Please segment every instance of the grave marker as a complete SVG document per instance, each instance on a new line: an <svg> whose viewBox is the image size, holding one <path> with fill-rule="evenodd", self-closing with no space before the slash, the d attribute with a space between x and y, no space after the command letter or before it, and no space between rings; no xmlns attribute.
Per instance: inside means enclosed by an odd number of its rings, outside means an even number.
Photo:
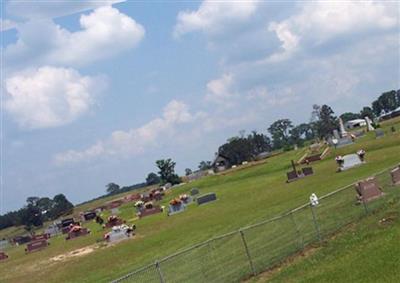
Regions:
<svg viewBox="0 0 400 283"><path fill-rule="evenodd" d="M375 132L376 138L380 138L384 137L385 134L383 130L381 129L376 129Z"/></svg>
<svg viewBox="0 0 400 283"><path fill-rule="evenodd" d="M190 192L191 196L194 196L199 194L199 189L197 188L192 188Z"/></svg>
<svg viewBox="0 0 400 283"><path fill-rule="evenodd" d="M366 202L368 202L377 198L378 198L383 195L383 193L379 187L379 186L375 177L374 177L361 181L356 184L356 190L361 201Z"/></svg>
<svg viewBox="0 0 400 283"><path fill-rule="evenodd" d="M350 154L348 155L343 156L343 161L339 167L339 171L343 171L360 165L364 163L360 160L360 157L356 154Z"/></svg>
<svg viewBox="0 0 400 283"><path fill-rule="evenodd" d="M0 252L0 260L5 260L9 257L8 256L5 252L1 251Z"/></svg>
<svg viewBox="0 0 400 283"><path fill-rule="evenodd" d="M400 185L400 165L397 167L392 170L391 169L391 173L392 181L393 185Z"/></svg>
<svg viewBox="0 0 400 283"><path fill-rule="evenodd" d="M197 204L200 205L217 200L216 194L214 193L210 193L202 195L197 198Z"/></svg>
<svg viewBox="0 0 400 283"><path fill-rule="evenodd" d="M25 250L26 253L28 253L41 250L47 247L49 244L46 239L38 239L40 240L33 241L27 244L27 246Z"/></svg>

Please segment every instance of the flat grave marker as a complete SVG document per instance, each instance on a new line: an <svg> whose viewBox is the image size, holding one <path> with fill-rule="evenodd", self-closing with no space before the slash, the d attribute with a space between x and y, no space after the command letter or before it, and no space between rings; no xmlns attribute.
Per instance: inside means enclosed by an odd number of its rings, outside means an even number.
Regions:
<svg viewBox="0 0 400 283"><path fill-rule="evenodd" d="M216 201L217 199L216 194L214 193L210 193L202 195L197 198L197 204L200 205L205 204L209 202Z"/></svg>
<svg viewBox="0 0 400 283"><path fill-rule="evenodd" d="M190 195L193 196L200 194L199 193L199 189L197 188L192 188L190 192Z"/></svg>
<svg viewBox="0 0 400 283"><path fill-rule="evenodd" d="M375 133L376 138L380 138L384 137L385 134L383 130L381 129L377 129L376 128Z"/></svg>

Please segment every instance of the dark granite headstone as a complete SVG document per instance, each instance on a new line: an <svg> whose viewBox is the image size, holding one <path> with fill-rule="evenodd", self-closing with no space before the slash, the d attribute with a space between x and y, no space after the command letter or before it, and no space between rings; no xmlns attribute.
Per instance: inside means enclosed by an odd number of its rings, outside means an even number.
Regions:
<svg viewBox="0 0 400 283"><path fill-rule="evenodd" d="M382 192L378 185L376 178L372 177L374 178L369 178L363 181L358 182L358 184L356 184L356 190L359 196L361 196L361 197L364 202L368 202L374 199L378 198L384 194Z"/></svg>
<svg viewBox="0 0 400 283"><path fill-rule="evenodd" d="M298 175L296 171L289 171L291 172L287 172L287 182L290 182L296 180L298 177Z"/></svg>
<svg viewBox="0 0 400 283"><path fill-rule="evenodd" d="M197 198L197 204L199 205L207 203L213 201L217 200L216 194L214 193L207 193L209 194L202 195Z"/></svg>
<svg viewBox="0 0 400 283"><path fill-rule="evenodd" d="M304 167L306 168L302 168L302 172L304 176L306 176L313 175L313 171L312 167Z"/></svg>
<svg viewBox="0 0 400 283"><path fill-rule="evenodd" d="M391 171L392 183L395 185L400 185L400 164L399 166Z"/></svg>
<svg viewBox="0 0 400 283"><path fill-rule="evenodd" d="M4 260L8 258L8 255L4 252L0 251L0 260Z"/></svg>

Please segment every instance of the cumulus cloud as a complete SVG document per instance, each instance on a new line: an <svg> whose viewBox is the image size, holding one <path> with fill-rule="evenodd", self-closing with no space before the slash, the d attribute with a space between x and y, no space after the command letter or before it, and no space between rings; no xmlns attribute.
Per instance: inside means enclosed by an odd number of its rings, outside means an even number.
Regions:
<svg viewBox="0 0 400 283"><path fill-rule="evenodd" d="M0 19L0 32L8 30L13 29L15 28L17 24L16 22L9 19Z"/></svg>
<svg viewBox="0 0 400 283"><path fill-rule="evenodd" d="M125 0L115 0L89 1L85 0L75 1L43 1L37 0L23 1L9 0L6 4L6 12L11 16L27 20L40 19L49 19L63 16L81 12L101 7L102 6L112 5L118 3L125 2Z"/></svg>
<svg viewBox="0 0 400 283"><path fill-rule="evenodd" d="M272 61L289 58L291 54L298 46L300 42L304 45L317 45L336 37L351 35L368 31L379 30L388 30L397 27L399 23L399 19L397 14L398 4L388 2L376 1L343 1L337 2L327 1L303 2L299 12L280 22L271 22L269 25L269 30L276 33L276 35L281 42L282 51L278 53L271 55L270 60Z"/></svg>
<svg viewBox="0 0 400 283"><path fill-rule="evenodd" d="M13 75L5 80L6 96L4 104L5 109L11 116L21 127L31 129L55 127L67 124L75 120L87 112L94 103L95 96L105 84L104 80L99 77L95 77L83 76L73 69L67 68L57 68L45 66L38 69L21 72Z"/></svg>
<svg viewBox="0 0 400 283"><path fill-rule="evenodd" d="M143 38L145 34L144 28L133 19L110 6L104 6L97 9L87 15L81 15L79 23L82 29L75 32L71 32L56 24L51 20L29 21L24 24L18 25L17 43L5 47L5 57L7 65L46 64L68 66L78 66L98 60L109 57L135 47Z"/></svg>
<svg viewBox="0 0 400 283"><path fill-rule="evenodd" d="M207 93L205 96L205 100L222 106L231 106L235 97L236 97L236 93L232 89L234 82L233 75L229 73L223 74L219 79L212 80L207 83Z"/></svg>
<svg viewBox="0 0 400 283"><path fill-rule="evenodd" d="M112 132L108 139L98 141L97 143L81 151L73 150L57 154L54 159L56 163L60 165L66 163L86 161L100 157L115 156L120 157L125 156L134 156L145 152L150 147L154 147L163 144L164 141L172 137L177 127L194 121L202 114L191 114L187 105L181 101L173 100L164 107L162 116L151 121L140 127L124 131L120 130Z"/></svg>
<svg viewBox="0 0 400 283"><path fill-rule="evenodd" d="M213 1L205 0L196 11L181 11L177 17L177 22L174 29L174 36L179 37L185 34L196 31L200 31L213 34L214 33L219 33L230 25L248 20L255 12L259 1L255 0L226 2L222 1Z"/></svg>

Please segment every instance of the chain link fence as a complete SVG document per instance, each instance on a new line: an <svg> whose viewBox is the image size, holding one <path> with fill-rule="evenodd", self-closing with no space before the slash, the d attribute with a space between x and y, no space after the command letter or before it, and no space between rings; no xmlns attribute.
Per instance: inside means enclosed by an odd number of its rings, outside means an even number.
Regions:
<svg viewBox="0 0 400 283"><path fill-rule="evenodd" d="M237 282L271 268L282 262L285 258L302 250L308 245L322 241L343 227L358 220L379 208L391 198L400 196L400 189L393 186L389 168L374 175L377 179L380 187L385 194L381 197L368 203L364 202L360 203L356 201L355 183L351 184L321 197L317 206L312 206L308 203L276 217L255 224L230 233L213 238L171 255L113 281L113 283L120 282L135 282L148 283L159 282L164 283L177 282Z"/></svg>

